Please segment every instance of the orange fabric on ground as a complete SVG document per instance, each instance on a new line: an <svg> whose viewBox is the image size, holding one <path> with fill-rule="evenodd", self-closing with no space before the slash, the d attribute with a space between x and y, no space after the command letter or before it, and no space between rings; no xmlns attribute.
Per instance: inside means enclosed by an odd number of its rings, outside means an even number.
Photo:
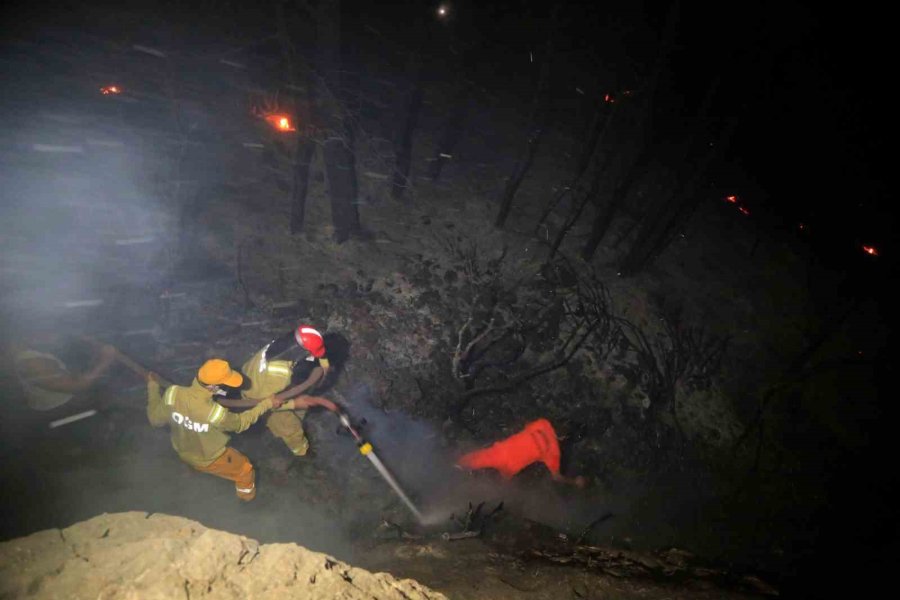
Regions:
<svg viewBox="0 0 900 600"><path fill-rule="evenodd" d="M234 481L237 495L239 499L246 501L254 499L256 494L255 481L255 470L247 457L231 447L227 447L224 454L206 467L194 466L196 470Z"/></svg>
<svg viewBox="0 0 900 600"><path fill-rule="evenodd" d="M497 470L505 478L509 479L526 467L535 462L543 462L554 475L558 475L560 470L560 452L556 433L549 421L545 419L539 419L527 424L522 431L494 444L487 448L469 453L461 457L457 462L460 467L471 469L493 468Z"/></svg>

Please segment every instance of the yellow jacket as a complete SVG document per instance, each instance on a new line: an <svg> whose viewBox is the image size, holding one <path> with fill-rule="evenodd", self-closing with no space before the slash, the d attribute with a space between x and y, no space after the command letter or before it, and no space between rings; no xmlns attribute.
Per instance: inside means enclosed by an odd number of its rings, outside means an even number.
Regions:
<svg viewBox="0 0 900 600"><path fill-rule="evenodd" d="M160 385L154 381L148 381L148 419L154 427L170 424L172 446L186 463L196 466L208 466L224 453L230 437L229 432L241 433L257 421L261 415L272 408L271 399L265 399L249 411L234 414L213 400L213 394L195 379L190 387L173 385L167 388L164 394L160 395Z"/></svg>
<svg viewBox="0 0 900 600"><path fill-rule="evenodd" d="M249 379L250 385L246 390L242 390L242 397L253 400L260 400L289 388L294 362L284 360L272 360L264 361L264 354L267 348L263 348L249 359L241 368L242 373Z"/></svg>

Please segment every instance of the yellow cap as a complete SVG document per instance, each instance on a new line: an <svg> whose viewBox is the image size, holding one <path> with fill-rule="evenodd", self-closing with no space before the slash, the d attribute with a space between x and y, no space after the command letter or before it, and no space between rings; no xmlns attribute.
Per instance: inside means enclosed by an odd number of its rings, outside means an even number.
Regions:
<svg viewBox="0 0 900 600"><path fill-rule="evenodd" d="M210 359L203 364L198 372L198 379L202 385L218 385L223 384L232 387L239 387L243 380L242 375L238 372L232 370L227 361L220 359Z"/></svg>

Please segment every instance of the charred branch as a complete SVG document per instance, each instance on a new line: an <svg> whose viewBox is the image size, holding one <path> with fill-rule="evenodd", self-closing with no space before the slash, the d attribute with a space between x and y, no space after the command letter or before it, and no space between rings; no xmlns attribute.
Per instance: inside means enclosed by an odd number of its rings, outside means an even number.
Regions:
<svg viewBox="0 0 900 600"><path fill-rule="evenodd" d="M683 324L679 308L663 306L657 309L663 330L651 338L641 329L626 319L617 319L626 342L637 357L637 371L635 375L643 389L647 391L653 413L669 408L676 425L680 430L675 399L678 386L704 388L709 385L712 377L718 373L729 342L728 336L716 336L699 327L690 327Z"/></svg>

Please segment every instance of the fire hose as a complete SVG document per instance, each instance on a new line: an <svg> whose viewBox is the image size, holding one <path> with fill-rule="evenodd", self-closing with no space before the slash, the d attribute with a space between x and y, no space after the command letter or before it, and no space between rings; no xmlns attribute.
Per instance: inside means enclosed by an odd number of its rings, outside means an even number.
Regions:
<svg viewBox="0 0 900 600"><path fill-rule="evenodd" d="M151 372L150 370L143 366L119 349L114 347L115 351L115 359L134 372L143 379L147 379ZM89 335L85 335L80 338L97 347L103 343ZM156 376L157 381L162 385L166 387L171 386L172 382L157 373L153 372Z"/></svg>
<svg viewBox="0 0 900 600"><path fill-rule="evenodd" d="M320 406L336 414L340 422L347 430L356 442L359 452L371 462L378 472L418 520L422 522L423 518L420 512L376 454L371 443L365 440L353 423L345 410L326 398L304 395L295 397L294 408L307 408L313 406ZM275 397L287 400L286 393L282 392ZM295 403L299 400L300 404Z"/></svg>
<svg viewBox="0 0 900 600"><path fill-rule="evenodd" d="M423 516L415 505L405 493L399 484L390 472L381 461L374 451L372 444L364 439L353 425L347 413L342 409L338 409L337 413L341 423L349 432L353 437L357 444L360 453L370 461L379 473L413 514L420 523L423 521Z"/></svg>
<svg viewBox="0 0 900 600"><path fill-rule="evenodd" d="M150 371L117 349L116 352L116 359L130 369L146 380L151 372ZM158 374L154 373L159 383L164 386L167 387L172 385L172 383Z"/></svg>
<svg viewBox="0 0 900 600"><path fill-rule="evenodd" d="M115 360L117 360L144 379L148 379L151 372L127 355L115 348ZM49 428L52 429L91 417L99 412L95 409L91 409L49 422ZM171 386L171 382L155 373L158 382L164 386ZM84 335L82 339L93 344L101 344L96 339Z"/></svg>

